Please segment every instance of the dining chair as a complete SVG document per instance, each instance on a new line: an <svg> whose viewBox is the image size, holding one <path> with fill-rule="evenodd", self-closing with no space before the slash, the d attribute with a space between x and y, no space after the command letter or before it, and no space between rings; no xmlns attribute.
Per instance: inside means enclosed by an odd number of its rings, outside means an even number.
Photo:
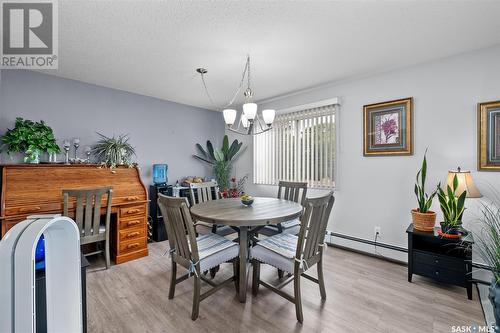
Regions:
<svg viewBox="0 0 500 333"><path fill-rule="evenodd" d="M104 253L107 270L110 265L110 247L109 242L110 236L110 224L112 197L112 187L100 187L102 188L80 189L63 189L63 216L73 217L80 231L80 244L83 245L105 242L104 250L99 250L83 255L88 256L100 253ZM105 220L101 224L101 205L104 198L106 201ZM76 203L74 216L70 216L70 199L74 199Z"/></svg>
<svg viewBox="0 0 500 333"><path fill-rule="evenodd" d="M190 183L190 194L191 204L193 205L201 203L208 201L221 199L219 188L217 182L211 181L210 182L196 183ZM218 233L224 236L235 232L235 230L225 226L218 226L215 224L207 223L200 221L196 221L196 225L202 225L212 228L212 233Z"/></svg>
<svg viewBox="0 0 500 333"><path fill-rule="evenodd" d="M298 182L284 181L280 180L278 184L278 190L277 199L283 199L293 201L299 203L303 206L305 202L307 193L307 182ZM266 235L272 235L284 232L292 233L297 234L299 229L300 222L298 218L293 220L284 222L277 225L270 225L266 227L267 231L263 233Z"/></svg>
<svg viewBox="0 0 500 333"><path fill-rule="evenodd" d="M305 200L305 212L301 218L300 232L298 236L292 234L284 233L269 237L259 242L251 251L251 260L253 269L252 290L254 296L258 294L259 285L262 285L295 304L297 320L302 324L303 318L300 283L300 278L304 277L318 284L322 301L326 299L326 294L323 273L323 254L325 245L324 241L327 224L334 202L333 191L324 196ZM276 285L272 285L260 279L260 263L265 263L291 274L288 279ZM294 283L294 292L293 296L281 290L284 286L293 281ZM304 272L317 263L317 279Z"/></svg>
<svg viewBox="0 0 500 333"><path fill-rule="evenodd" d="M226 285L236 280L237 272L237 264L239 252L239 246L235 243L222 236L211 233L196 237L194 226L190 213L187 198L169 197L159 193L158 203L163 216L169 237L170 253L172 266L171 271L171 278L168 298L173 300L175 291L175 285L193 276L194 280L194 288L192 312L191 319L196 320L199 314L199 306L200 302ZM229 261L233 261L233 276L218 284L204 277L201 273ZM212 286L213 288L200 295L201 284L201 280ZM186 274L177 279L177 264L188 270Z"/></svg>

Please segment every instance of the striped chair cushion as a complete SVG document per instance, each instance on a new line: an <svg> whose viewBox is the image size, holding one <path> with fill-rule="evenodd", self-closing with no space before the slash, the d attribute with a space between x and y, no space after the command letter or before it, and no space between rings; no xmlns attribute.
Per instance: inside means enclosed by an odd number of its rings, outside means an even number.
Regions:
<svg viewBox="0 0 500 333"><path fill-rule="evenodd" d="M197 237L197 243L199 254L201 271L205 271L219 265L232 259L239 255L239 246L235 243L224 237L219 235L211 233Z"/></svg>
<svg viewBox="0 0 500 333"><path fill-rule="evenodd" d="M299 219L296 219L292 220L281 223L281 225L283 229L287 229L295 227L300 225L300 221Z"/></svg>
<svg viewBox="0 0 500 333"><path fill-rule="evenodd" d="M281 233L267 238L259 242L256 246L251 249L251 257L265 263L290 273L293 273L294 267L294 259L296 252L298 237L294 235L285 233Z"/></svg>

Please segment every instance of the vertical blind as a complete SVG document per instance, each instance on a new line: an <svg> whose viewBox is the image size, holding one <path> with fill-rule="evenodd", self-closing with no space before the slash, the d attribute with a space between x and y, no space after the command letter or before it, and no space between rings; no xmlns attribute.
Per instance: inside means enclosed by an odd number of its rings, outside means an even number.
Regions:
<svg viewBox="0 0 500 333"><path fill-rule="evenodd" d="M308 182L309 187L333 187L335 182L334 175L336 148L335 105L325 106L277 116L271 130L254 136L254 183L276 185L279 180Z"/></svg>

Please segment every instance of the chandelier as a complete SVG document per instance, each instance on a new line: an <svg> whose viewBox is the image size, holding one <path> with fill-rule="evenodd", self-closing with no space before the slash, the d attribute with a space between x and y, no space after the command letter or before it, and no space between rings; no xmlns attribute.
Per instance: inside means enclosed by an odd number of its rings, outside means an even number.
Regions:
<svg viewBox="0 0 500 333"><path fill-rule="evenodd" d="M259 115L258 106L253 100L254 95L251 89L250 62L250 56L247 55L246 63L239 86L232 98L227 105L222 108L224 121L229 131L244 135L256 135L270 130L275 117L275 109L268 109L262 110ZM238 122L236 122L238 112L232 106L236 98L240 92L245 81L245 76L247 79L247 87L243 94L245 99ZM211 103L218 110L222 109L216 106L210 94L206 84L205 77L208 71L204 68L197 68L196 72L200 74L203 85L208 98Z"/></svg>

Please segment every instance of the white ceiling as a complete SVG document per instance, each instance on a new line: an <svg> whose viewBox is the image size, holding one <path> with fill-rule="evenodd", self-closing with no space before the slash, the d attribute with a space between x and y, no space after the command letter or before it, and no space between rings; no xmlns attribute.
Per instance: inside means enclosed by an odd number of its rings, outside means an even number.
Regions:
<svg viewBox="0 0 500 333"><path fill-rule="evenodd" d="M247 53L252 56L252 79L255 99L262 100L321 84L412 65L500 43L500 1L336 1L330 2L240 1L94 1L59 0L59 71L46 71L59 76L205 108L212 108L204 92L195 68L204 67L208 69L207 83L217 104L225 104L233 94L239 82Z"/></svg>

